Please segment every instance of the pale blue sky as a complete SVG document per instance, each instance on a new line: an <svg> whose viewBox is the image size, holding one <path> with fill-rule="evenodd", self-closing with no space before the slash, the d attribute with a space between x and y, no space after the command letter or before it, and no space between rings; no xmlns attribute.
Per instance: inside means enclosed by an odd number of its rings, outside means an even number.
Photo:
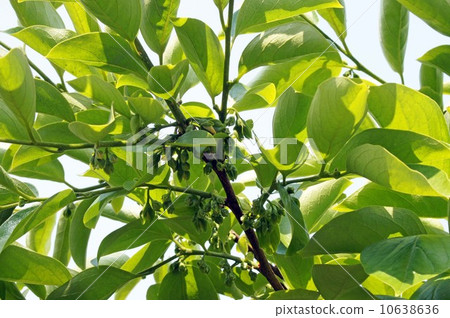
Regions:
<svg viewBox="0 0 450 318"><path fill-rule="evenodd" d="M399 76L391 70L383 55L379 42L379 28L378 24L380 5L380 0L346 0L348 33L347 43L353 53L363 64L382 78L388 81L399 82ZM430 49L439 45L448 44L448 38L433 30L415 16L411 15L410 20L410 30L408 46L405 63L405 75L406 85L415 88L419 88L419 75L420 63L416 60ZM206 22L216 31L220 31L220 23L217 9L214 5L213 0L182 0L178 16L199 18ZM267 109L244 113L244 118L259 118L255 124L255 133L261 137L270 137L271 133L273 109ZM95 180L79 177L84 172L85 167L70 159L63 159L66 169L66 178L73 184L79 187L95 184ZM88 252L89 256L94 258L101 239L111 231L122 224L102 219L93 233ZM17 26L15 15L8 0L0 0L0 31ZM232 53L232 77L236 76L239 57L246 44L255 35L246 35L238 37ZM66 186L50 182L38 181L31 181L37 185L43 197L48 196L67 187ZM56 74L46 60L28 48L27 53L31 59L56 81L58 81ZM203 88L199 86L187 93L183 99L184 103L191 100L202 101L208 104L210 100ZM144 297L147 288L150 284L150 280L144 280L132 293L129 299L138 299ZM0 32L0 40L11 46L21 46L20 42L6 34ZM335 39L334 32L323 22L319 26ZM70 26L68 19L64 16L66 26ZM243 1L237 0L237 8ZM152 54L152 58L157 61L156 55ZM361 77L366 78L365 74L359 73ZM446 98L446 104L448 104L450 99ZM252 195L259 191L251 191Z"/></svg>

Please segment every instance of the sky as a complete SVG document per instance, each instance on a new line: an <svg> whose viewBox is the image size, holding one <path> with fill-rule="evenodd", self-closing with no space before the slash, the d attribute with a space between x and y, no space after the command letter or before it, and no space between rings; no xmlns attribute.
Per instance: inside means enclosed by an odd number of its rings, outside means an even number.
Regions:
<svg viewBox="0 0 450 318"><path fill-rule="evenodd" d="M345 0L347 8L347 21L348 33L346 41L354 56L368 68L388 82L400 82L398 74L392 71L383 55L379 41L379 22L380 0ZM416 60L429 50L437 46L448 43L448 38L436 32L418 18L410 14L410 24L409 39L405 61L405 84L416 89L420 87L419 78L420 63ZM181 0L178 16L195 18L203 20L218 34L221 28L218 11L214 4L213 0ZM274 108L245 112L241 114L245 119L258 118L255 122L255 132L258 137L271 137L272 119ZM66 169L66 179L79 188L95 184L95 180L81 177L85 170L84 166L69 158L62 158L62 162ZM96 229L92 234L88 250L88 257L94 258L102 238L122 224L102 218ZM0 31L3 31L18 25L17 20L8 0L0 0ZM231 78L235 78L237 74L237 67L240 56L246 45L255 35L241 35L235 41L231 57ZM41 197L47 197L66 188L65 185L43 181L29 180L38 187ZM46 59L27 47L26 52L31 60L41 67L53 80L58 81L58 77ZM199 85L183 96L183 102L194 101L202 101L208 104L210 99L203 88ZM142 299L151 281L147 280L140 284L131 294L129 299ZM0 40L12 47L22 47L21 42L4 33L0 32ZM319 25L327 34L336 39L334 33L323 20ZM70 21L62 9L58 10L62 15L67 27L72 28ZM155 63L158 59L155 54L149 52L150 56ZM239 7L243 0L235 0L235 7ZM260 191L250 191L249 196L257 195ZM448 95L445 99L446 106L450 104ZM243 80L250 81L252 76L246 76ZM365 74L358 72L361 77L368 78ZM131 207L137 211L139 207L135 205ZM71 76L66 76L67 81ZM449 81L448 76L444 80Z"/></svg>

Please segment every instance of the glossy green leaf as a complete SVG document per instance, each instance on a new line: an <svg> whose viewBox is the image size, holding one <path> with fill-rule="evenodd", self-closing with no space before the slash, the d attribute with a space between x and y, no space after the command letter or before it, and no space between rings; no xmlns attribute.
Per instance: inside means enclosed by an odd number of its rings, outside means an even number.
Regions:
<svg viewBox="0 0 450 318"><path fill-rule="evenodd" d="M70 252L74 261L80 269L86 269L86 260L88 241L90 236L91 230L84 225L83 220L83 216L94 200L94 198L81 201L75 210L73 215L71 224L69 232L69 240Z"/></svg>
<svg viewBox="0 0 450 318"><path fill-rule="evenodd" d="M304 248L309 240L309 236L304 220L302 213L299 207L294 200L298 200L291 197L283 186L278 185L278 190L280 194L281 201L283 205L285 213L287 214L291 227L292 237L286 252L286 255L292 255Z"/></svg>
<svg viewBox="0 0 450 318"><path fill-rule="evenodd" d="M130 105L135 112L143 119L146 124L155 123L161 119L165 115L165 110L163 106L159 100L147 97L136 97L128 99Z"/></svg>
<svg viewBox="0 0 450 318"><path fill-rule="evenodd" d="M116 300L126 300L126 299L139 282L141 282L142 278L138 277L128 282L117 290L117 291L114 298Z"/></svg>
<svg viewBox="0 0 450 318"><path fill-rule="evenodd" d="M82 139L88 142L96 143L104 138L115 129L116 125L116 119L112 116L107 124L96 124L98 125L89 124L79 121L75 121L70 123L68 127L73 134Z"/></svg>
<svg viewBox="0 0 450 318"><path fill-rule="evenodd" d="M73 191L69 189L58 193L46 200L37 208L31 213L26 213L25 217L18 222L6 223L2 225L8 231L8 235L2 237L3 241L5 242L2 247L3 248L16 240L31 230L36 227L59 211L62 208L75 200L75 195Z"/></svg>
<svg viewBox="0 0 450 318"><path fill-rule="evenodd" d="M147 78L147 71L140 59L139 55L131 48L130 44L120 37L111 34L94 32L81 35L74 37L59 43L47 54L47 58L58 65L67 63L80 62L86 65L97 67L106 71L114 72L120 74L134 73L144 78ZM79 47L84 47L84 50L80 50Z"/></svg>
<svg viewBox="0 0 450 318"><path fill-rule="evenodd" d="M276 87L276 97L281 96L288 88L292 87L296 92L305 94L312 97L316 92L319 85L323 82L334 76L339 76L342 68L342 62L339 54L332 52L326 52L322 54L311 54L299 57L291 61L263 67L261 71L256 74L251 86L254 87L263 84L273 83Z"/></svg>
<svg viewBox="0 0 450 318"><path fill-rule="evenodd" d="M380 23L381 43L384 54L392 69L403 77L404 68L403 67L409 28L409 13L407 9L396 0L383 0L381 3L381 19Z"/></svg>
<svg viewBox="0 0 450 318"><path fill-rule="evenodd" d="M68 39L76 35L76 33L70 30L65 29L53 28L48 26L40 25L34 25L20 30L11 34L39 53L45 55L58 43Z"/></svg>
<svg viewBox="0 0 450 318"><path fill-rule="evenodd" d="M305 141L306 135L306 128L307 118L311 103L311 97L298 93L291 89L289 89L282 95L278 101L274 114L272 127L273 137L276 138L295 138L302 143Z"/></svg>
<svg viewBox="0 0 450 318"><path fill-rule="evenodd" d="M422 285L412 296L410 299L415 300L450 300L450 277L445 277L434 279L429 280Z"/></svg>
<svg viewBox="0 0 450 318"><path fill-rule="evenodd" d="M65 2L64 6L72 22L77 33L81 34L93 32L99 32L100 28L96 20L90 13L85 10L83 6L78 3L73 3Z"/></svg>
<svg viewBox="0 0 450 318"><path fill-rule="evenodd" d="M62 19L58 14L56 10L51 3L47 2L36 1L28 2L22 2L19 0L10 0L10 2L17 15L18 18L21 24L26 27L33 25L43 25L58 28L64 29L64 23Z"/></svg>
<svg viewBox="0 0 450 318"><path fill-rule="evenodd" d="M272 83L262 83L264 84L257 85L248 90L233 106L233 108L240 112L250 110L269 107L272 103L276 101L277 93L276 86Z"/></svg>
<svg viewBox="0 0 450 318"><path fill-rule="evenodd" d="M57 226L56 235L54 242L53 258L58 260L66 266L69 264L71 254L70 253L70 228L72 219L71 215L66 216L65 213L62 213L59 218ZM74 213L71 210L70 213Z"/></svg>
<svg viewBox="0 0 450 318"><path fill-rule="evenodd" d="M426 22L426 23L437 31L445 35L450 36L450 22L448 18L450 14L450 3L445 0L397 0L410 11Z"/></svg>
<svg viewBox="0 0 450 318"><path fill-rule="evenodd" d="M4 138L8 138L20 140L28 140L29 138L27 131L25 127L22 123L17 120L14 114L6 105L2 98L0 96L0 135Z"/></svg>
<svg viewBox="0 0 450 318"><path fill-rule="evenodd" d="M47 255L50 250L51 244L51 238L52 234L56 221L56 215L52 215L43 222L34 228L28 233L26 242L28 248L38 253L43 255Z"/></svg>
<svg viewBox="0 0 450 318"><path fill-rule="evenodd" d="M333 219L322 227L313 237L301 252L306 256L325 254L354 253L360 253L365 247L387 238L391 235L396 235L409 236L413 235L426 234L426 231L419 219L415 214L408 210L399 208L372 207L368 207L357 211L346 213Z"/></svg>
<svg viewBox="0 0 450 318"><path fill-rule="evenodd" d="M0 58L0 94L6 105L17 118L27 129L30 133L33 124L36 108L36 94L33 76L29 67L27 59L20 49L13 49L7 54L1 57Z"/></svg>
<svg viewBox="0 0 450 318"><path fill-rule="evenodd" d="M311 275L314 262L314 258L306 258L301 256L297 253L289 256L275 253L273 256L275 263L279 269L283 277L284 282L286 283L288 287L294 289L307 288L309 282L311 278Z"/></svg>
<svg viewBox="0 0 450 318"><path fill-rule="evenodd" d="M423 280L428 279L449 269L450 267L450 236L446 235L419 235L400 238L395 238L382 241L365 248L361 254L361 261L364 268L367 273L374 276L393 287L397 294L400 294L407 289Z"/></svg>
<svg viewBox="0 0 450 318"><path fill-rule="evenodd" d="M155 241L150 241L128 260L122 265L121 269L136 274L145 270L151 267L166 251L170 245L172 241L157 240Z"/></svg>
<svg viewBox="0 0 450 318"><path fill-rule="evenodd" d="M136 37L139 30L141 19L141 4L140 0L81 0L84 6L95 16L102 22L127 40L133 41Z"/></svg>
<svg viewBox="0 0 450 318"><path fill-rule="evenodd" d="M206 117L215 118L214 114L210 107L202 103L196 102L188 102L181 105L180 104L180 108L183 113L187 118L192 117Z"/></svg>
<svg viewBox="0 0 450 318"><path fill-rule="evenodd" d="M266 163L270 163L272 165L278 170L285 175L287 175L291 172L299 168L306 159L307 157L307 149L303 147L303 144L298 142L295 138L286 138L281 140L276 140L276 144L274 148L270 149L265 149L259 140L260 139L256 139L259 148Z"/></svg>
<svg viewBox="0 0 450 318"><path fill-rule="evenodd" d="M265 24L276 21L300 15L307 12L328 8L340 8L341 6L338 0L269 0L262 2L257 2L250 0L245 0L240 10L237 20L236 31L236 35L251 32L257 32L263 30Z"/></svg>
<svg viewBox="0 0 450 318"><path fill-rule="evenodd" d="M369 184L358 190L343 201L339 206L335 207L336 210L346 212L357 210L369 206L387 206L407 209L414 212L418 217L435 218L445 218L447 215L447 200L445 198L425 196L420 196L400 193L378 185L374 183L369 183Z"/></svg>
<svg viewBox="0 0 450 318"><path fill-rule="evenodd" d="M105 193L98 196L84 214L83 219L84 224L87 228L94 229L100 217L103 210L106 206L109 203L115 198L119 197L128 193L126 190L114 191L116 192Z"/></svg>
<svg viewBox="0 0 450 318"><path fill-rule="evenodd" d="M320 85L313 99L307 121L308 136L313 139L319 150L326 160L333 158L340 149L354 133L364 118L367 112L366 100L369 92L366 84L357 84L351 80L346 78L333 78Z"/></svg>
<svg viewBox="0 0 450 318"><path fill-rule="evenodd" d="M351 299L366 300L372 300L374 298L365 288L359 285L368 277L361 265L331 265L325 264L323 265L315 265L313 268L313 277L314 283L322 296L325 300L347 300Z"/></svg>
<svg viewBox="0 0 450 318"><path fill-rule="evenodd" d="M346 189L353 183L345 178L335 180L330 180L311 186L304 190L300 198L300 208L304 217L307 228L311 230L318 224L328 209L332 207L341 196Z"/></svg>
<svg viewBox="0 0 450 318"><path fill-rule="evenodd" d="M264 32L250 42L243 52L239 64L239 77L251 70L261 66L286 62L304 55L317 53L321 54L327 52L337 52L324 37L324 36L307 22L299 21L293 22L281 25Z"/></svg>
<svg viewBox="0 0 450 318"><path fill-rule="evenodd" d="M426 53L418 60L425 64L430 65L437 68L443 72L450 76L450 45L442 45L431 50ZM450 4L449 7L450 9Z"/></svg>
<svg viewBox="0 0 450 318"><path fill-rule="evenodd" d="M303 289L291 289L293 290L278 291L270 293L267 299L265 300L316 300L319 298L320 294L317 292L309 290Z"/></svg>
<svg viewBox="0 0 450 318"><path fill-rule="evenodd" d="M187 18L177 18L173 23L182 48L194 71L207 90L211 97L218 95L222 91L223 85L224 53L221 45L213 30L208 26L199 20Z"/></svg>
<svg viewBox="0 0 450 318"><path fill-rule="evenodd" d="M159 289L158 298L160 300L218 300L218 296L211 281L206 274L202 273L198 268L191 266L186 266L186 272L171 272L165 276Z"/></svg>
<svg viewBox="0 0 450 318"><path fill-rule="evenodd" d="M196 131L191 131L184 134L179 138L175 141L174 145L184 147L192 147L197 146L204 145L206 140L210 139L213 144L215 142L213 137L211 134L204 130L194 130Z"/></svg>
<svg viewBox="0 0 450 318"><path fill-rule="evenodd" d="M126 283L136 277L136 276L128 272L113 267L103 266L88 269L80 273L63 285L52 292L46 299L51 300L105 300L111 297L113 293Z"/></svg>
<svg viewBox="0 0 450 318"><path fill-rule="evenodd" d="M20 181L10 177L7 172L6 172L2 166L0 166L0 185L12 192L20 196L29 196L33 197L35 196L32 190L25 184Z"/></svg>
<svg viewBox="0 0 450 318"><path fill-rule="evenodd" d="M105 255L124 250L135 248L152 241L161 240L167 241L172 238L170 230L163 222L159 221L143 225L141 220L136 220L114 231L105 237L100 244L97 257L99 258Z"/></svg>
<svg viewBox="0 0 450 318"><path fill-rule="evenodd" d="M75 90L92 99L102 103L109 108L113 107L119 113L127 117L131 116L129 108L121 94L113 85L107 82L96 76L87 76L85 77L80 77L72 81L68 82Z"/></svg>
<svg viewBox="0 0 450 318"><path fill-rule="evenodd" d="M41 80L35 79L36 95L36 110L37 112L51 115L56 116L70 122L75 120L75 115L74 117L73 111L68 102L60 92L53 86L47 82Z"/></svg>
<svg viewBox="0 0 450 318"><path fill-rule="evenodd" d="M368 144L381 146L394 155L404 163L408 165L420 164L432 166L445 171L450 171L450 149L449 145L424 135L409 131L404 130L384 129L369 129L356 135L343 147L330 164L330 170L338 169L340 171L344 171L347 169L346 164L347 157L351 150L361 145Z"/></svg>
<svg viewBox="0 0 450 318"><path fill-rule="evenodd" d="M439 194L430 184L425 176L417 171L411 169L402 162L396 157L381 146L366 144L355 148L350 152L347 158L347 165L348 171L358 174L374 182L398 192L416 195L437 196L446 195L445 193Z"/></svg>
<svg viewBox="0 0 450 318"><path fill-rule="evenodd" d="M346 14L345 9L345 5L344 0L338 0L343 7L344 8L330 8L326 9L318 10L319 15L326 20L340 39L343 40L347 37Z"/></svg>
<svg viewBox="0 0 450 318"><path fill-rule="evenodd" d="M443 72L435 67L426 64L422 64L420 70L420 82L421 86L420 91L424 94L435 100L437 104L443 107L444 103L443 102L443 93L444 89L443 84Z"/></svg>
<svg viewBox="0 0 450 318"><path fill-rule="evenodd" d="M58 261L52 258L36 253L15 245L11 245L4 250L0 255L0 279L6 281L17 282L41 285L60 285L72 278L67 268Z"/></svg>
<svg viewBox="0 0 450 318"><path fill-rule="evenodd" d="M143 18L141 24L141 30L143 38L149 47L161 57L164 52L173 28L171 19L175 18L180 4L180 0L144 0L143 5Z"/></svg>
<svg viewBox="0 0 450 318"><path fill-rule="evenodd" d="M18 286L14 283L2 281L0 281L0 299L5 300L25 300L24 296L17 287Z"/></svg>
<svg viewBox="0 0 450 318"><path fill-rule="evenodd" d="M184 60L175 65L166 65L156 66L151 69L149 73L149 86L152 93L161 98L166 99L176 99L179 92L186 78L187 74L189 70L189 64L187 60Z"/></svg>

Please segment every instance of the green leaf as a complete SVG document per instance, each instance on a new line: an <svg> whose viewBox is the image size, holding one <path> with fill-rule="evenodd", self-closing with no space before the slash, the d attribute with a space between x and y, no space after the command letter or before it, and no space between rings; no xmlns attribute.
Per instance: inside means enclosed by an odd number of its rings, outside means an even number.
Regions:
<svg viewBox="0 0 450 318"><path fill-rule="evenodd" d="M74 117L73 111L68 102L60 92L52 85L42 80L35 79L36 95L36 110L37 112L51 115L56 116L70 122L75 120L75 115Z"/></svg>
<svg viewBox="0 0 450 318"><path fill-rule="evenodd" d="M354 133L357 129L366 115L367 111L366 101L369 92L368 87L364 84L358 84L347 78L333 78L321 84L318 89L313 99L307 121L308 136L313 139L319 150L326 160L332 158L338 153L341 148Z"/></svg>
<svg viewBox="0 0 450 318"><path fill-rule="evenodd" d="M147 97L136 97L132 98L128 98L129 103L131 108L143 119L146 124L158 122L165 114L165 110L163 106L159 100Z"/></svg>
<svg viewBox="0 0 450 318"><path fill-rule="evenodd" d="M293 289L291 290L277 291L269 294L268 298L265 299L267 300L316 300L318 299L320 295L318 292L304 289Z"/></svg>
<svg viewBox="0 0 450 318"><path fill-rule="evenodd" d="M150 70L149 75L149 86L152 93L159 97L163 99L176 99L189 71L189 64L187 60L184 60L175 65L167 65L155 66Z"/></svg>
<svg viewBox="0 0 450 318"><path fill-rule="evenodd" d="M3 168L4 167L0 166L0 185L12 192L20 196L30 197L34 197L35 196L32 190L25 184L13 178L11 178Z"/></svg>
<svg viewBox="0 0 450 318"><path fill-rule="evenodd" d="M276 86L276 96L279 97L291 86L296 92L312 96L316 93L318 86L323 82L334 76L339 76L342 68L342 62L339 54L328 51L322 54L317 53L305 55L290 61L278 64L263 67L261 71L256 75L251 87L255 87L259 85L271 83Z"/></svg>
<svg viewBox="0 0 450 318"><path fill-rule="evenodd" d="M143 9L143 18L141 24L141 29L142 35L145 41L150 48L161 57L164 52L173 29L171 19L176 17L179 5L180 5L180 0L144 0Z"/></svg>
<svg viewBox="0 0 450 318"><path fill-rule="evenodd" d="M425 196L412 195L400 193L378 185L374 183L370 183L345 199L339 206L334 208L338 211L347 212L357 210L364 207L373 206L388 206L407 209L413 211L418 217L435 218L445 218L447 215L447 200L445 198Z"/></svg>
<svg viewBox="0 0 450 318"><path fill-rule="evenodd" d="M127 117L130 117L130 112L129 108L122 95L113 85L107 82L96 76L87 76L85 77L81 77L68 82L74 89L84 95L104 104L108 108L114 107L117 112Z"/></svg>
<svg viewBox="0 0 450 318"><path fill-rule="evenodd" d="M450 45L443 45L438 47L434 48L423 55L419 60L421 62L428 65L435 67L450 76Z"/></svg>
<svg viewBox="0 0 450 318"><path fill-rule="evenodd" d="M242 98L237 101L233 106L233 108L240 112L250 110L269 107L272 103L276 101L277 93L276 86L272 83L262 83L264 84L257 85L248 90Z"/></svg>
<svg viewBox="0 0 450 318"><path fill-rule="evenodd" d="M212 135L206 131L204 130L194 130L196 131L191 131L184 134L173 143L173 145L183 147L193 147L205 144L205 139L210 139L212 143L214 143L214 139Z"/></svg>
<svg viewBox="0 0 450 318"><path fill-rule="evenodd" d="M381 43L384 54L392 69L403 77L404 68L403 67L406 49L409 27L409 11L396 0L383 0L381 4L381 19L380 23Z"/></svg>
<svg viewBox="0 0 450 318"><path fill-rule="evenodd" d="M214 0L215 5L216 5L219 10L222 10L228 5L229 1L230 0Z"/></svg>
<svg viewBox="0 0 450 318"><path fill-rule="evenodd" d="M136 277L136 276L128 272L113 267L103 266L88 269L80 273L63 285L52 292L47 298L49 300L106 300L110 298L114 292L126 283Z"/></svg>
<svg viewBox="0 0 450 318"><path fill-rule="evenodd" d="M194 215L189 211L188 215L185 215L168 218L160 221L164 224L174 232L190 240L199 244L204 244L210 238L212 230L210 224L207 225L205 230L198 229L194 224L192 220ZM187 210L182 212L188 212Z"/></svg>
<svg viewBox="0 0 450 318"><path fill-rule="evenodd" d="M394 288L396 294L400 294L412 286L420 282L450 269L450 236L446 235L419 235L409 237L388 239L377 243L365 248L361 254L361 261L364 268L367 273L374 276Z"/></svg>
<svg viewBox="0 0 450 318"><path fill-rule="evenodd" d="M56 221L56 215L52 215L43 222L31 230L28 234L26 242L28 248L40 254L44 255L48 255L51 245L51 238L52 234Z"/></svg>
<svg viewBox="0 0 450 318"><path fill-rule="evenodd" d="M411 300L450 300L450 277L445 277L429 280L426 282L412 295Z"/></svg>
<svg viewBox="0 0 450 318"><path fill-rule="evenodd" d="M224 55L222 47L217 37L211 28L199 20L188 18L179 18L173 21L178 38L185 54L196 74L205 87L211 97L214 97L221 93L223 87Z"/></svg>
<svg viewBox="0 0 450 318"><path fill-rule="evenodd" d="M45 201L36 209L31 213L25 213L25 218L20 219L18 223L14 222L10 219L11 223L9 221L2 225L8 231L8 235L4 237L2 236L4 242L2 249L10 244L28 232L36 227L59 211L63 207L74 201L76 197L74 193L70 188L56 194Z"/></svg>
<svg viewBox="0 0 450 318"><path fill-rule="evenodd" d="M31 127L33 126L36 107L36 94L33 76L29 67L27 59L19 49L13 49L0 58L0 95L6 104L6 105L22 124L26 127L30 135Z"/></svg>
<svg viewBox="0 0 450 318"><path fill-rule="evenodd" d="M69 240L70 252L74 261L79 268L84 269L86 268L86 262L87 248L91 230L84 225L83 221L83 217L88 208L90 207L94 200L94 198L81 201L74 212L69 232Z"/></svg>
<svg viewBox="0 0 450 318"><path fill-rule="evenodd" d="M385 239L392 235L396 235L409 236L413 235L426 234L426 231L419 219L415 214L408 210L397 208L373 207L368 207L357 211L346 213L333 219L322 227L313 237L302 252L303 255L308 256L326 254L353 253L359 253L366 247L372 244Z"/></svg>
<svg viewBox="0 0 450 318"><path fill-rule="evenodd" d="M94 229L100 217L103 210L106 206L109 203L115 198L119 197L128 193L126 190L122 190L118 191L102 194L97 197L89 208L88 208L83 217L83 222L87 228Z"/></svg>
<svg viewBox="0 0 450 318"><path fill-rule="evenodd" d="M379 125L384 128L406 130L429 136L436 139L448 142L450 139L449 132L444 119L441 108L430 98L408 87L397 84L387 84L377 87L371 87L370 93L368 99L369 110Z"/></svg>
<svg viewBox="0 0 450 318"><path fill-rule="evenodd" d="M289 219L291 225L291 229L292 237L286 252L286 255L292 255L304 248L307 244L309 240L309 235L306 228L302 213L299 207L294 200L298 200L291 197L285 188L278 183L278 189L283 206L286 213Z"/></svg>
<svg viewBox="0 0 450 318"><path fill-rule="evenodd" d="M275 253L273 256L275 264L276 264L282 274L284 282L286 283L288 287L294 289L307 288L309 282L311 278L312 269L314 262L314 258L305 258L301 256L297 253L290 256Z"/></svg>
<svg viewBox="0 0 450 318"><path fill-rule="evenodd" d="M84 6L95 16L102 22L127 40L133 41L136 37L139 30L141 19L141 5L140 0L81 0Z"/></svg>
<svg viewBox="0 0 450 318"><path fill-rule="evenodd" d="M448 18L450 14L450 3L445 0L396 0L403 5L410 11L417 16L426 22L426 23L437 31L445 35L450 36L450 22Z"/></svg>
<svg viewBox="0 0 450 318"><path fill-rule="evenodd" d="M145 270L151 267L166 251L172 242L171 241L157 240L148 243L129 259L125 263L121 268L123 270L136 274Z"/></svg>
<svg viewBox="0 0 450 318"><path fill-rule="evenodd" d="M383 147L403 162L408 165L420 164L432 166L445 171L449 171L450 167L450 146L445 143L421 134L410 131L389 129L368 129L352 137L336 156L330 164L330 170L338 169L340 171L344 171L347 169L346 162L348 155L352 149L365 144L378 145Z"/></svg>
<svg viewBox="0 0 450 318"><path fill-rule="evenodd" d="M239 63L239 75L240 77L249 71L260 66L286 62L304 55L317 53L321 54L327 52L337 52L324 37L323 35L308 23L303 21L295 21L293 22L281 25L264 32L252 40L245 49L242 54Z"/></svg>
<svg viewBox="0 0 450 318"><path fill-rule="evenodd" d="M292 89L288 89L279 99L274 114L273 119L272 130L274 138L295 138L302 143L306 140L306 128L307 118L311 102L311 97L296 92Z"/></svg>
<svg viewBox="0 0 450 318"><path fill-rule="evenodd" d="M345 5L344 0L338 0L343 7L344 8L330 8L326 9L318 10L319 15L327 21L337 35L339 39L344 40L347 36L346 16Z"/></svg>
<svg viewBox="0 0 450 318"><path fill-rule="evenodd" d="M51 3L47 2L36 1L28 2L22 2L18 0L9 0L21 24L26 27L33 25L43 25L58 28L64 29L65 27L62 18L58 14L56 10Z"/></svg>
<svg viewBox="0 0 450 318"><path fill-rule="evenodd" d="M396 157L381 146L366 144L355 148L350 152L347 158L347 167L349 172L355 173L383 186L398 192L416 195L433 196L449 195L444 193L440 194L432 187L424 175L416 171L411 169L402 162Z"/></svg>
<svg viewBox="0 0 450 318"><path fill-rule="evenodd" d="M206 117L215 118L215 116L213 112L210 107L202 103L198 102L188 102L181 105L180 104L180 108L183 113L187 118L198 117Z"/></svg>
<svg viewBox="0 0 450 318"><path fill-rule="evenodd" d="M25 300L24 296L17 287L18 286L14 283L0 281L0 299L5 300Z"/></svg>
<svg viewBox="0 0 450 318"><path fill-rule="evenodd" d="M116 120L112 115L109 122L105 124L93 125L87 124L83 122L79 121L71 122L68 127L73 134L82 139L88 142L95 143L103 139L116 128Z"/></svg>
<svg viewBox="0 0 450 318"><path fill-rule="evenodd" d="M21 122L17 120L14 114L6 105L0 96L0 134L3 138L7 138L19 140L28 140L29 136L25 127Z"/></svg>
<svg viewBox="0 0 450 318"><path fill-rule="evenodd" d="M352 182L344 178L334 180L330 180L311 186L304 190L299 200L300 202L300 208L304 217L307 228L311 231L320 222L327 210L331 208L339 199L344 192L352 183Z"/></svg>
<svg viewBox="0 0 450 318"><path fill-rule="evenodd" d="M430 66L426 64L422 64L420 70L420 82L421 86L420 91L424 94L435 100L437 104L443 107L443 89L444 91L443 82L443 72L435 67L434 66Z"/></svg>
<svg viewBox="0 0 450 318"><path fill-rule="evenodd" d="M132 249L153 241L162 240L166 241L172 238L171 232L167 226L160 221L156 221L152 223L143 225L141 220L136 220L112 232L103 239L99 247L97 257L98 259L105 255L124 250Z"/></svg>
<svg viewBox="0 0 450 318"><path fill-rule="evenodd" d="M25 28L11 34L39 53L45 56L55 45L76 35L76 33L70 30L48 27L50 26L38 25L35 25Z"/></svg>
<svg viewBox="0 0 450 318"><path fill-rule="evenodd" d="M99 32L100 28L95 18L94 18L78 3L73 3L65 2L64 6L72 22L77 33L81 34L93 32Z"/></svg>
<svg viewBox="0 0 450 318"><path fill-rule="evenodd" d="M11 245L4 250L0 255L0 279L7 281L24 283L42 285L60 285L72 278L67 268L58 261L54 259L28 250L15 245Z"/></svg>
<svg viewBox="0 0 450 318"><path fill-rule="evenodd" d="M241 7L237 20L236 30L235 35L252 32L257 32L263 30L265 24L276 21L300 15L307 12L328 8L340 8L341 6L338 0L267 0L263 2L256 2L252 0L245 0Z"/></svg>
<svg viewBox="0 0 450 318"><path fill-rule="evenodd" d="M58 260L66 266L69 264L70 258L70 229L72 218L69 214L69 216L64 215L67 213L63 212L60 216L58 222L57 228L56 235L54 242L53 258ZM70 209L68 213L73 213Z"/></svg>
<svg viewBox="0 0 450 318"><path fill-rule="evenodd" d="M58 65L67 63L80 62L89 66L94 66L104 70L121 74L125 74L134 73L146 79L147 75L147 71L140 59L139 55L131 48L130 44L120 37L112 34L95 32L81 35L74 37L59 43L47 54L47 58ZM86 48L80 51L80 47Z"/></svg>
<svg viewBox="0 0 450 318"><path fill-rule="evenodd" d="M276 145L273 149L265 149L262 145L258 138L256 138L257 143L260 150L264 159L285 175L287 175L301 166L306 159L308 154L306 148L304 148L302 143L297 142L297 139L287 138L281 140L277 140Z"/></svg>
<svg viewBox="0 0 450 318"><path fill-rule="evenodd" d="M35 211L36 207L30 207L32 208L27 208L16 212L6 219L0 226L0 251L2 251L9 245L8 241L11 236L14 232L15 228L24 220L29 216ZM4 211L1 212L4 213Z"/></svg>
<svg viewBox="0 0 450 318"><path fill-rule="evenodd" d="M191 266L186 266L186 272L177 271L168 273L164 278L159 289L158 298L160 300L218 300L218 296L211 281L206 274L202 273L198 268Z"/></svg>
<svg viewBox="0 0 450 318"><path fill-rule="evenodd" d="M355 299L362 300L371 300L375 298L363 287L359 285L368 277L361 265L333 265L325 264L323 265L315 265L313 268L313 277L314 283L324 299L329 300L351 300Z"/></svg>

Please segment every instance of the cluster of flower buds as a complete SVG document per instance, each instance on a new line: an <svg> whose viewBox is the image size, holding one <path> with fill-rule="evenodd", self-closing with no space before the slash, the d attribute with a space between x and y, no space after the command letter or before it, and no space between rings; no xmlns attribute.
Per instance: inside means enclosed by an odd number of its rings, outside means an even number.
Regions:
<svg viewBox="0 0 450 318"><path fill-rule="evenodd" d="M202 231L206 230L207 225L210 220L218 224L222 223L225 217L227 217L229 213L224 205L225 203L223 199L215 196L213 196L210 198L203 198L190 194L186 199L186 205L195 209L193 221L195 225L198 229Z"/></svg>
<svg viewBox="0 0 450 318"><path fill-rule="evenodd" d="M168 164L171 169L175 172L176 172L179 180L188 180L190 177L190 165L188 161L189 161L189 154L188 150L184 149L177 149L173 152L177 155L176 156L169 159Z"/></svg>
<svg viewBox="0 0 450 318"><path fill-rule="evenodd" d="M118 160L116 155L112 153L110 153L108 148L106 148L105 151L99 150L100 149L95 149L90 160L90 165L93 170L95 170L102 169L105 173L109 175L113 173L114 171L114 165L117 161Z"/></svg>

